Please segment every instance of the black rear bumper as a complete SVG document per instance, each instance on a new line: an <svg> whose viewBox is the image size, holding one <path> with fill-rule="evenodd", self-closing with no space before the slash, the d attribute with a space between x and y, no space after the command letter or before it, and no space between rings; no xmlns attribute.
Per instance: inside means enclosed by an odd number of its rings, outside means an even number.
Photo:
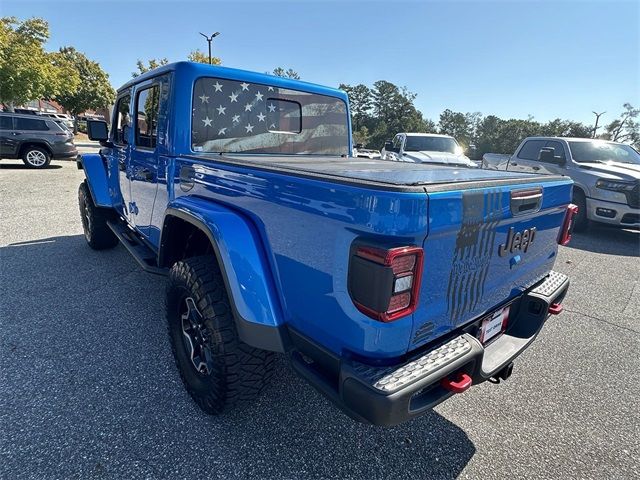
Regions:
<svg viewBox="0 0 640 480"><path fill-rule="evenodd" d="M560 304L569 287L569 278L562 274L553 271L546 278L511 302L510 319L506 331L484 347L476 337L481 317L436 343L421 349L403 362L389 366L375 366L352 360L341 359L295 332L291 332L291 340L296 347L292 352L292 362L295 370L351 417L367 423L389 426L404 422L421 415L454 394L449 387L443 384L443 379L465 376L477 384L490 379L510 374L512 361L525 350L538 334L550 313L559 311L552 306Z"/></svg>

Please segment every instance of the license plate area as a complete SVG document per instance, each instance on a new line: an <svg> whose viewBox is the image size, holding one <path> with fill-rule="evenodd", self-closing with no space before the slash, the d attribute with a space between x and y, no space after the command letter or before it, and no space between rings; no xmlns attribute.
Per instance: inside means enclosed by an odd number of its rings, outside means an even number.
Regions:
<svg viewBox="0 0 640 480"><path fill-rule="evenodd" d="M507 305L489 314L482 319L480 323L479 336L479 340L483 345L495 338L506 329L508 322L511 305Z"/></svg>

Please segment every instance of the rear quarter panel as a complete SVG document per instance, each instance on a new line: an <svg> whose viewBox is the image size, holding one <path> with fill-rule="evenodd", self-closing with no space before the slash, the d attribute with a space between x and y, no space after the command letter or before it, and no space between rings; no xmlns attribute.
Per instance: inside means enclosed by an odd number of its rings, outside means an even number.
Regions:
<svg viewBox="0 0 640 480"><path fill-rule="evenodd" d="M347 290L347 274L351 244L357 238L370 238L380 242L388 241L408 245L422 245L427 229L427 198L425 192L390 192L275 173L188 159L177 159L173 172L179 172L182 166L192 166L195 170L194 187L186 193L174 185L175 198L185 195L205 198L219 203L250 219L259 233L273 274L285 322L338 354L346 350L356 353L392 357L405 354L413 327L413 317L409 316L391 324L383 324L367 317L355 308Z"/></svg>

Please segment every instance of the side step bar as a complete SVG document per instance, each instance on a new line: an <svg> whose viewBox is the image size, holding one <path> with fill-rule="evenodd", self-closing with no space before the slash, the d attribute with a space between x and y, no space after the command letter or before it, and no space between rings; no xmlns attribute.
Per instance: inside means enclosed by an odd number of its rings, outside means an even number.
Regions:
<svg viewBox="0 0 640 480"><path fill-rule="evenodd" d="M137 235L121 222L109 221L107 223L109 227L117 237L122 244L146 272L158 275L167 276L170 269L157 266L156 254L148 247L144 243Z"/></svg>

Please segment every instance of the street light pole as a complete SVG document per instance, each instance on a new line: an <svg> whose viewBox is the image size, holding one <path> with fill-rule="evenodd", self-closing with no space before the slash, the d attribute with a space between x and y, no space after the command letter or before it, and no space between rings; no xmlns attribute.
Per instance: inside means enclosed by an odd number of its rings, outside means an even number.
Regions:
<svg viewBox="0 0 640 480"><path fill-rule="evenodd" d="M208 44L208 53L209 63L211 66L212 62L212 58L211 45L213 38L214 38L220 34L220 32L216 32L214 33L210 36L208 36L200 32L200 36L201 35L207 40Z"/></svg>

